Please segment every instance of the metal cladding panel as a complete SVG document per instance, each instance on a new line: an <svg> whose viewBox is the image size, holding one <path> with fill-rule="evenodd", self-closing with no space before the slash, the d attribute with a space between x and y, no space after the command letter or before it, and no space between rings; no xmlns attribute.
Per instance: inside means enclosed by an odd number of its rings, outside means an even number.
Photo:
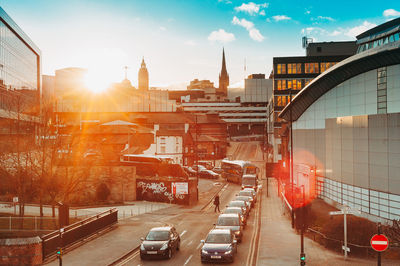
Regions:
<svg viewBox="0 0 400 266"><path fill-rule="evenodd" d="M278 116L288 121L290 120L290 108L292 108L292 118L295 122L306 110L312 104L320 97L328 91L346 80L365 72L385 66L400 64L400 43L392 43L392 44L361 53L348 58L337 64L316 78L307 86L303 90L298 93L291 103L286 106Z"/></svg>

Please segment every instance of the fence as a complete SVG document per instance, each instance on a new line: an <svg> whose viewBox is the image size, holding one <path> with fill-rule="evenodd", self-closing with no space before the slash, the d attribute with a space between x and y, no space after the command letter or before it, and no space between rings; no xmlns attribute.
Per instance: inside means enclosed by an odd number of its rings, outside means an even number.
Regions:
<svg viewBox="0 0 400 266"><path fill-rule="evenodd" d="M15 217L9 216L11 217L0 217L0 231L50 231L59 229L58 223L58 219L53 217Z"/></svg>
<svg viewBox="0 0 400 266"><path fill-rule="evenodd" d="M58 248L63 247L67 247L85 238L90 236L99 231L114 224L118 222L118 213L117 209L111 209L109 210L68 226L65 227L63 232L60 230L55 231L42 237L43 245L43 258L50 256L56 252Z"/></svg>

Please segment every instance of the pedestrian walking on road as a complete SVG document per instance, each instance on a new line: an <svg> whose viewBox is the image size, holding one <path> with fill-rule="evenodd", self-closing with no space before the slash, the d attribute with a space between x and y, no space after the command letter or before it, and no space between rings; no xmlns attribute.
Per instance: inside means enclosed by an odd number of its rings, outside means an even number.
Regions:
<svg viewBox="0 0 400 266"><path fill-rule="evenodd" d="M217 208L219 213L220 211L219 205L220 205L219 195L215 195L217 196L214 198L214 203L215 207L214 212L216 212Z"/></svg>

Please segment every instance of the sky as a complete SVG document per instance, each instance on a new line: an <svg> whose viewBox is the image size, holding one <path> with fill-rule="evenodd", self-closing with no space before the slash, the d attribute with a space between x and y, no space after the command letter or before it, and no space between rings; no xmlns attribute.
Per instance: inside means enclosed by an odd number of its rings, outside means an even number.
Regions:
<svg viewBox="0 0 400 266"><path fill-rule="evenodd" d="M56 69L68 67L80 67L87 68L99 87L124 79L124 66L128 66L127 77L137 87L138 72L143 56L149 72L150 86L159 86L177 88L186 87L194 78L211 80L218 87L218 76L221 69L222 48L225 48L226 60L231 86L235 87L242 83L245 76L254 73L264 73L267 77L272 69L272 58L282 56L304 56L305 52L301 45L301 37L306 36L317 42L355 40L355 36L370 28L400 16L400 2L393 0L378 1L358 0L313 1L305 0L278 1L192 0L66 0L0 0L0 5L42 51L42 74L54 75Z"/></svg>

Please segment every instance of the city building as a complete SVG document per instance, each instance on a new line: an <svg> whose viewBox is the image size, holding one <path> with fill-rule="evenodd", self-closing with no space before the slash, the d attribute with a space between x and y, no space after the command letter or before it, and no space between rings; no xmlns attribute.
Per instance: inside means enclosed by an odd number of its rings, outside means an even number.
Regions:
<svg viewBox="0 0 400 266"><path fill-rule="evenodd" d="M272 94L273 85L272 84L272 79L265 79L265 74L250 74L246 80L245 78L244 89L244 94L241 98L241 103L251 103L253 104L262 103L266 104L270 98Z"/></svg>
<svg viewBox="0 0 400 266"><path fill-rule="evenodd" d="M35 137L38 132L40 110L41 86L41 51L14 21L8 15L1 7L0 10L0 151L5 152L19 150L19 147L33 147L32 143L35 143Z"/></svg>
<svg viewBox="0 0 400 266"><path fill-rule="evenodd" d="M273 73L270 75L273 80L273 92L269 104L268 140L269 144L269 157L273 162L277 162L282 159L281 150L281 134L282 122L278 115L297 93L310 83L312 80L339 62L354 54L356 50L354 46L354 42L329 42L327 43L311 43L306 47L306 54L313 54L309 56L279 57L273 57ZM314 50L319 51L317 56L314 55ZM342 49L346 53L341 55L339 54ZM353 51L352 55L349 51Z"/></svg>
<svg viewBox="0 0 400 266"><path fill-rule="evenodd" d="M298 186L308 183L308 178L298 170L308 168L316 175L317 181L316 189L320 198L330 203L346 205L361 210L362 214L373 220L400 219L400 21L400 17L375 27L357 36L357 54L340 61L314 79L294 97L291 103L282 109L279 118L292 123L293 139L294 184ZM290 136L289 126L283 134ZM290 147L290 142L285 145Z"/></svg>
<svg viewBox="0 0 400 266"><path fill-rule="evenodd" d="M229 76L227 72L226 65L224 49L223 47L222 62L222 64L221 71L219 75L219 85L218 92L223 95L226 96L227 94L229 83Z"/></svg>
<svg viewBox="0 0 400 266"><path fill-rule="evenodd" d="M142 61L141 66L138 73L138 89L142 91L146 91L149 90L149 76L147 68L143 57Z"/></svg>

